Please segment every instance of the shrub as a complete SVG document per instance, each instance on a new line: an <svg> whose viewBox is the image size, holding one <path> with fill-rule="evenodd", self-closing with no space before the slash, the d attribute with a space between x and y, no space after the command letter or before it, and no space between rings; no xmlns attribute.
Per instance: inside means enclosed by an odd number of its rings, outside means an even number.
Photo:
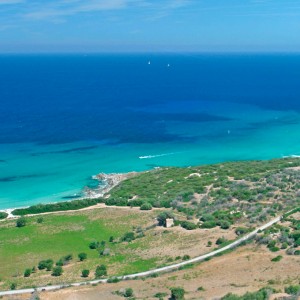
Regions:
<svg viewBox="0 0 300 300"><path fill-rule="evenodd" d="M99 265L101 266L97 266L95 273L95 277L97 278L102 277L107 275L107 269L105 265Z"/></svg>
<svg viewBox="0 0 300 300"><path fill-rule="evenodd" d="M134 232L128 232L126 233L125 233L121 239L121 241L126 242L130 242L135 239L135 237Z"/></svg>
<svg viewBox="0 0 300 300"><path fill-rule="evenodd" d="M152 297L162 299L168 295L167 293L157 292L159 293L157 293Z"/></svg>
<svg viewBox="0 0 300 300"><path fill-rule="evenodd" d="M297 295L300 291L300 285L296 285L292 286L292 285L290 286L285 288L285 292L288 294L293 295Z"/></svg>
<svg viewBox="0 0 300 300"><path fill-rule="evenodd" d="M39 217L37 220L37 223L43 223L44 220L43 217Z"/></svg>
<svg viewBox="0 0 300 300"><path fill-rule="evenodd" d="M114 237L112 236L110 236L109 241L111 243L115 242L114 241Z"/></svg>
<svg viewBox="0 0 300 300"><path fill-rule="evenodd" d="M86 259L87 259L87 254L82 252L83 253L79 253L78 256L79 260L82 261Z"/></svg>
<svg viewBox="0 0 300 300"><path fill-rule="evenodd" d="M227 239L224 237L220 237L222 238L218 238L216 242L217 245L221 245L227 242Z"/></svg>
<svg viewBox="0 0 300 300"><path fill-rule="evenodd" d="M47 271L50 271L51 270L53 265L53 260L51 259L47 259L49 260L43 260L38 263L38 269L40 270L47 269Z"/></svg>
<svg viewBox="0 0 300 300"><path fill-rule="evenodd" d="M62 257L56 262L56 266L60 266L67 265L73 258L72 254L68 254L70 255L67 255L63 257Z"/></svg>
<svg viewBox="0 0 300 300"><path fill-rule="evenodd" d="M82 277L84 277L85 278L89 276L90 272L88 269L84 269L83 271L82 269Z"/></svg>
<svg viewBox="0 0 300 300"><path fill-rule="evenodd" d="M280 250L279 247L273 246L274 247L269 247L269 250L273 252L276 252Z"/></svg>
<svg viewBox="0 0 300 300"><path fill-rule="evenodd" d="M16 227L20 227L18 228L26 226L27 221L24 217L20 217L16 222Z"/></svg>
<svg viewBox="0 0 300 300"><path fill-rule="evenodd" d="M174 300L184 300L184 298L185 290L182 288L178 287L174 287L170 289L171 291L171 298L169 299Z"/></svg>
<svg viewBox="0 0 300 300"><path fill-rule="evenodd" d="M220 223L220 227L223 229L229 229L231 225L231 223L227 221L221 221Z"/></svg>
<svg viewBox="0 0 300 300"><path fill-rule="evenodd" d="M188 230L193 230L197 228L198 226L195 224L191 222L187 221L183 221L182 223L181 221L181 227L182 227Z"/></svg>
<svg viewBox="0 0 300 300"><path fill-rule="evenodd" d="M124 297L132 297L133 295L133 289L131 288L126 288L126 289L124 293Z"/></svg>
<svg viewBox="0 0 300 300"><path fill-rule="evenodd" d="M0 221L2 219L6 219L8 215L6 212L0 212Z"/></svg>
<svg viewBox="0 0 300 300"><path fill-rule="evenodd" d="M182 261L183 259L185 261L190 259L190 256L189 255L185 255L182 257Z"/></svg>
<svg viewBox="0 0 300 300"><path fill-rule="evenodd" d="M16 283L12 283L10 286L11 291L12 290L15 290L17 286L17 284Z"/></svg>
<svg viewBox="0 0 300 300"><path fill-rule="evenodd" d="M279 256L277 256L270 260L273 262L278 262L283 258L280 254Z"/></svg>
<svg viewBox="0 0 300 300"><path fill-rule="evenodd" d="M201 228L206 228L208 229L216 227L217 225L215 221L205 221L201 226Z"/></svg>
<svg viewBox="0 0 300 300"><path fill-rule="evenodd" d="M61 259L56 262L56 266L63 266L64 265L64 261L63 263L62 259Z"/></svg>
<svg viewBox="0 0 300 300"><path fill-rule="evenodd" d="M63 271L62 267L61 266L58 266L54 267L51 275L54 276L56 276L57 277L62 275Z"/></svg>
<svg viewBox="0 0 300 300"><path fill-rule="evenodd" d="M108 283L116 283L120 281L120 279L116 277L112 277L108 279L107 282Z"/></svg>
<svg viewBox="0 0 300 300"><path fill-rule="evenodd" d="M24 273L24 277L29 277L31 275L32 271L32 269L29 269L29 268L25 270Z"/></svg>
<svg viewBox="0 0 300 300"><path fill-rule="evenodd" d="M89 246L90 249L96 249L98 247L98 243L94 241L90 243Z"/></svg>
<svg viewBox="0 0 300 300"><path fill-rule="evenodd" d="M140 210L152 210L152 205L149 203L143 203L140 208Z"/></svg>

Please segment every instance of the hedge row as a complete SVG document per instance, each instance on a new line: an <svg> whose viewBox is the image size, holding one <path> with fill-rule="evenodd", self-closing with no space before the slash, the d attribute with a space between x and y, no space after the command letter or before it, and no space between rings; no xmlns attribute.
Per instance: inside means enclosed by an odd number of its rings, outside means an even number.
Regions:
<svg viewBox="0 0 300 300"><path fill-rule="evenodd" d="M96 198L98 199L86 199L70 201L54 203L33 205L27 208L15 209L12 213L15 215L23 216L24 215L32 214L36 214L48 212L64 211L73 210L77 210L104 202L105 201L101 198Z"/></svg>

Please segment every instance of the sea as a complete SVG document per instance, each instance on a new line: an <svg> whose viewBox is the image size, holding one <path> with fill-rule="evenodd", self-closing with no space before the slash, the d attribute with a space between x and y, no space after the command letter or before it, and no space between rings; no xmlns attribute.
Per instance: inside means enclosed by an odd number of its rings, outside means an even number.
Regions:
<svg viewBox="0 0 300 300"><path fill-rule="evenodd" d="M151 170L155 168L169 166L190 166L230 161L268 159L300 155L300 55L283 53L203 54L186 53L180 54L145 54L86 54L0 55L0 209L28 206L33 204L63 201L84 197L85 187L96 188L99 183L92 176L101 172L108 173Z"/></svg>

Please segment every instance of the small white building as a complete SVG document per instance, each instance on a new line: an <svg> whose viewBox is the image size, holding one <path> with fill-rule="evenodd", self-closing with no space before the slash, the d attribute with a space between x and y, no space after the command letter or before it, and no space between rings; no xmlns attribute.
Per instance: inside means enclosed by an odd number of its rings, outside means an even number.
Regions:
<svg viewBox="0 0 300 300"><path fill-rule="evenodd" d="M166 228L170 228L170 227L174 226L174 219L172 218L167 218L166 221Z"/></svg>

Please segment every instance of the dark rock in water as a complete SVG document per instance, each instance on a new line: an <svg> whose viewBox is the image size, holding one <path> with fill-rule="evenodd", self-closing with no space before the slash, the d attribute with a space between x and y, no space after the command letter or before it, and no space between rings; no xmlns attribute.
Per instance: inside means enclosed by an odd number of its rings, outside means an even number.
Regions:
<svg viewBox="0 0 300 300"><path fill-rule="evenodd" d="M6 161L4 160L0 160L0 163L6 163Z"/></svg>

